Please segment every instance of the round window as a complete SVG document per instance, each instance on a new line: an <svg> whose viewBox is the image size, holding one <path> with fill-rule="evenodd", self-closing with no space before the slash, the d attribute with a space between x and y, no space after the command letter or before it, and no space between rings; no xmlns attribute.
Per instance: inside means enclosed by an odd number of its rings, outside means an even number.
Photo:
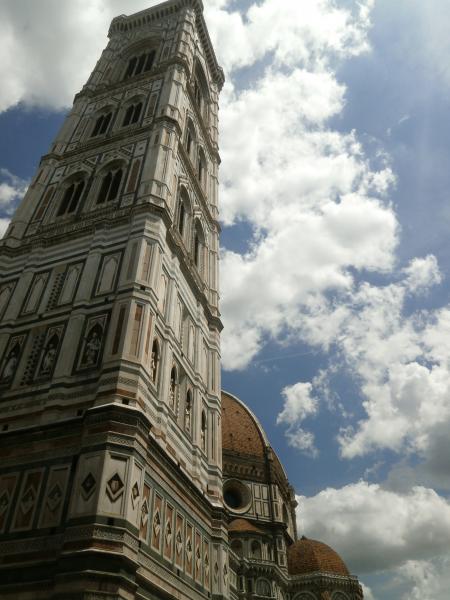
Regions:
<svg viewBox="0 0 450 600"><path fill-rule="evenodd" d="M227 507L234 512L246 512L250 506L251 502L251 494L249 488L239 480L231 479L224 482L223 493L224 501Z"/></svg>

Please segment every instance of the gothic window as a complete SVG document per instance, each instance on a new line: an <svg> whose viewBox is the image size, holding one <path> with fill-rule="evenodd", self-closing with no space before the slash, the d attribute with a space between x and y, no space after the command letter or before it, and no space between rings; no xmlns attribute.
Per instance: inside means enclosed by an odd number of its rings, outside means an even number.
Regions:
<svg viewBox="0 0 450 600"><path fill-rule="evenodd" d="M100 115L97 119L94 127L91 134L91 137L95 137L106 133L110 124L112 117L112 112L108 112Z"/></svg>
<svg viewBox="0 0 450 600"><path fill-rule="evenodd" d="M70 214L75 212L85 187L85 180L80 180L71 183L65 190L57 215L57 216L61 216L66 214Z"/></svg>
<svg viewBox="0 0 450 600"><path fill-rule="evenodd" d="M271 587L270 583L266 580L261 578L257 580L256 585L256 594L260 596L267 597L271 597L272 595Z"/></svg>
<svg viewBox="0 0 450 600"><path fill-rule="evenodd" d="M198 156L198 166L197 173L198 179L201 185L205 186L206 174L206 159L203 150L200 148Z"/></svg>
<svg viewBox="0 0 450 600"><path fill-rule="evenodd" d="M186 148L187 154L191 157L193 154L193 150L196 138L195 128L190 118L187 120L186 141Z"/></svg>
<svg viewBox="0 0 450 600"><path fill-rule="evenodd" d="M257 541L252 541L251 546L251 557L255 559L261 559L262 554L261 551L261 544Z"/></svg>
<svg viewBox="0 0 450 600"><path fill-rule="evenodd" d="M186 396L185 407L184 424L184 428L186 432L190 434L191 433L192 417L192 395L191 390L188 390Z"/></svg>
<svg viewBox="0 0 450 600"><path fill-rule="evenodd" d="M191 214L191 208L189 196L185 188L181 187L180 189L176 215L175 214L176 226L181 236L184 240L188 239L188 228L189 218Z"/></svg>
<svg viewBox="0 0 450 600"><path fill-rule="evenodd" d="M201 420L201 447L202 451L206 453L207 451L207 417L205 411L202 411Z"/></svg>
<svg viewBox="0 0 450 600"><path fill-rule="evenodd" d="M193 256L194 263L200 273L203 272L204 253L205 243L205 238L202 227L199 221L200 220L196 220L194 231Z"/></svg>
<svg viewBox="0 0 450 600"><path fill-rule="evenodd" d="M71 302L75 293L76 288L80 274L82 270L82 263L77 264L68 266L66 272L64 276L64 281L63 285L58 302L59 305L63 305Z"/></svg>
<svg viewBox="0 0 450 600"><path fill-rule="evenodd" d="M243 555L243 549L242 542L239 540L233 540L231 544L231 548L238 556L242 557Z"/></svg>
<svg viewBox="0 0 450 600"><path fill-rule="evenodd" d="M207 119L208 103L209 94L207 80L203 69L198 61L197 62L195 69L193 86L194 96L195 103L200 113L204 119Z"/></svg>
<svg viewBox="0 0 450 600"><path fill-rule="evenodd" d="M98 197L97 198L97 204L102 204L106 202L110 202L117 199L122 178L123 172L121 168L117 167L117 168L109 170L103 177Z"/></svg>
<svg viewBox="0 0 450 600"><path fill-rule="evenodd" d="M176 410L178 391L178 378L177 369L175 365L171 369L170 381L169 396L169 404L170 408L174 411Z"/></svg>
<svg viewBox="0 0 450 600"><path fill-rule="evenodd" d="M156 385L157 380L159 363L160 359L160 350L158 340L154 339L152 347L151 360L151 376L152 382Z"/></svg>
<svg viewBox="0 0 450 600"><path fill-rule="evenodd" d="M129 105L125 113L124 119L122 125L124 127L133 124L137 123L141 114L142 108L142 102L137 103Z"/></svg>
<svg viewBox="0 0 450 600"><path fill-rule="evenodd" d="M153 65L154 59L156 54L155 50L151 50L143 53L139 55L129 58L127 68L125 73L124 80L141 74L142 73L150 71Z"/></svg>
<svg viewBox="0 0 450 600"><path fill-rule="evenodd" d="M178 217L178 230L181 236L183 236L185 225L185 212L186 214L184 203L181 199L180 201Z"/></svg>
<svg viewBox="0 0 450 600"><path fill-rule="evenodd" d="M32 313L38 310L43 293L46 286L49 275L49 273L42 273L35 276L31 285L30 289L25 305L23 309L23 314L27 314Z"/></svg>

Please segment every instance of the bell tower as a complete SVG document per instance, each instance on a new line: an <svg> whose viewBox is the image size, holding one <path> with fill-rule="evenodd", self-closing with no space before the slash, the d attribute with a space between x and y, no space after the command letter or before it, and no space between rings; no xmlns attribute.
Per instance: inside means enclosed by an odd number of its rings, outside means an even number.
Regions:
<svg viewBox="0 0 450 600"><path fill-rule="evenodd" d="M114 18L109 29L109 41L87 83L76 96L72 108L14 216L0 248L0 596L5 599L126 599L174 596L196 598L229 596L229 569L222 499L222 466L219 335L222 328L218 306L218 98L224 80L206 29L201 0L171 0L140 13Z"/></svg>

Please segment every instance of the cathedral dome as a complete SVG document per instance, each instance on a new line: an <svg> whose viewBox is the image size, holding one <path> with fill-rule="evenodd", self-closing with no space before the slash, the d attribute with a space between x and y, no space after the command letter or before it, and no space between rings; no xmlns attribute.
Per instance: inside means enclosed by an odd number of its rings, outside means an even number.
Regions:
<svg viewBox="0 0 450 600"><path fill-rule="evenodd" d="M255 416L248 407L235 397L226 392L222 391L222 447L224 451L229 451L237 454L254 456L263 459L265 455L265 449L269 444L261 425Z"/></svg>
<svg viewBox="0 0 450 600"><path fill-rule="evenodd" d="M319 572L324 573L328 573L343 576L349 576L349 572L345 564L339 555L334 550L324 543L303 537L288 548L288 570L290 575L301 575Z"/></svg>

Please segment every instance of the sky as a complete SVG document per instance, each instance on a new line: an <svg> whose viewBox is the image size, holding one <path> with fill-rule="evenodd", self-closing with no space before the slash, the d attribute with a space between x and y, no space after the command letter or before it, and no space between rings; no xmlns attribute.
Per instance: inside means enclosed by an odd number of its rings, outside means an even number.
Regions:
<svg viewBox="0 0 450 600"><path fill-rule="evenodd" d="M441 0L204 0L205 16L216 52L227 78L220 105L221 190L221 309L225 327L222 338L223 388L241 397L256 412L298 493L298 532L332 545L363 582L367 600L448 600L450 585L450 250L447 242L450 230L450 2ZM89 75L105 44L109 20L119 14L129 14L156 4L150 0L0 0L0 229L4 229L79 89Z"/></svg>

